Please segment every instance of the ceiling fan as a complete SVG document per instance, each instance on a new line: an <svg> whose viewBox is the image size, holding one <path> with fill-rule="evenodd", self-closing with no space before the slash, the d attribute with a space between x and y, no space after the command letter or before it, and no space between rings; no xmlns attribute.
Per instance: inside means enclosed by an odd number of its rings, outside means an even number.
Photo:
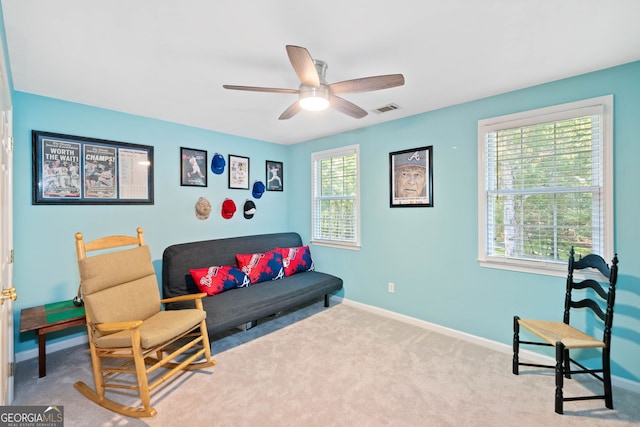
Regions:
<svg viewBox="0 0 640 427"><path fill-rule="evenodd" d="M400 86L404 84L404 78L402 74L392 74L360 78L329 84L325 81L325 75L327 68L327 64L321 60L313 59L306 48L291 45L287 45L286 50L290 61L301 83L298 89L274 88L231 85L222 85L226 89L263 92L298 94L299 99L285 110L280 116L278 120L284 120L292 117L303 109L314 111L322 110L330 106L335 109L354 118L364 118L368 113L357 105L338 96L347 93L367 92Z"/></svg>

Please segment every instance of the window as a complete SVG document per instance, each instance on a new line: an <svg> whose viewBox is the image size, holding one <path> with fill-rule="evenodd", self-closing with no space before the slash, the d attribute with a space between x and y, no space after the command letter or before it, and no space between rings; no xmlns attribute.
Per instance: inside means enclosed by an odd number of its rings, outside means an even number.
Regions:
<svg viewBox="0 0 640 427"><path fill-rule="evenodd" d="M550 274L565 273L569 250L573 246L578 255L597 253L609 260L613 255L613 233L612 116L613 96L606 96L578 102L479 121L479 261L483 266Z"/></svg>
<svg viewBox="0 0 640 427"><path fill-rule="evenodd" d="M312 242L316 244L358 249L360 244L359 187L359 145L354 145L312 154Z"/></svg>

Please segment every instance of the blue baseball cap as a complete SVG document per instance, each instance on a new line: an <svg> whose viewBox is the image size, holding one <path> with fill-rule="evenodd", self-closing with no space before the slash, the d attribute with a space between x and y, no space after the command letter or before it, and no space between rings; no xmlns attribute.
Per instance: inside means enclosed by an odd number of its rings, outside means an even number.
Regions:
<svg viewBox="0 0 640 427"><path fill-rule="evenodd" d="M253 186L252 193L253 197L258 199L261 198L265 190L265 184L260 181L256 181Z"/></svg>
<svg viewBox="0 0 640 427"><path fill-rule="evenodd" d="M224 167L225 169L226 162L224 158L221 154L217 153L213 156L211 163L211 171L215 174L222 174L224 171Z"/></svg>

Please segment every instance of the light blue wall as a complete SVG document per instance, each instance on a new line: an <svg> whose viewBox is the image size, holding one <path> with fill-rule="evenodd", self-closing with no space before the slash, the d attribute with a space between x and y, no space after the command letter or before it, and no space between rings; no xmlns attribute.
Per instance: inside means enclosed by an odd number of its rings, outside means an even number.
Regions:
<svg viewBox="0 0 640 427"><path fill-rule="evenodd" d="M286 147L16 92L12 93L14 106L15 170L14 232L16 257L13 277L20 296L15 306L17 328L20 308L73 297L77 287L77 270L72 234L81 229L88 237L123 232L143 225L159 273L162 250L169 244L192 240L288 230L299 231L307 242L310 236L310 154L317 150L360 143L362 198L362 250L352 251L313 246L312 251L318 269L333 272L345 280L344 297L504 343L511 343L512 315L559 318L563 296L563 279L480 268L477 263L477 123L478 119L613 93L615 98L615 247L620 257L620 275L612 351L613 374L636 382L640 381L640 268L638 260L640 193L637 186L640 181L640 62L481 100L293 146ZM33 129L151 145L155 146L155 206L31 206L31 133ZM251 157L252 179L263 178L262 168L266 159L285 162L285 193L268 193L258 202L258 215L249 222L238 216L225 222L216 211L208 221L197 221L192 210L197 198L203 194L217 207L225 197L233 197L238 204L250 195L245 191L227 189L226 177L209 174L209 188L179 187L178 147L183 146L203 149ZM434 145L434 208L389 208L388 152L425 145ZM16 352L36 347L34 335L16 333ZM390 295L385 289L388 281L396 282L396 292ZM56 338L60 340L81 335L77 333Z"/></svg>
<svg viewBox="0 0 640 427"><path fill-rule="evenodd" d="M245 220L241 211L245 200L252 197L249 190L228 189L227 174L216 175L208 171L208 187L180 187L180 146L208 151L209 159L216 152L250 157L250 181L265 180L265 159L288 163L287 147L233 136L18 92L13 92L15 149L14 156L14 246L15 250L14 281L19 297L15 304L16 352L36 347L35 334L18 334L20 308L73 298L78 289L78 276L73 233L81 230L89 240L105 235L134 233L137 226L144 228L147 243L150 247L157 273L160 278L162 251L170 244L188 241L288 230L287 192L268 192L255 201L258 211L252 220ZM97 206L31 205L32 181L31 130L38 130L154 146L155 205ZM214 208L208 220L197 220L193 207L200 196L206 196ZM220 214L221 202L227 197L234 199L239 210L232 219L226 220ZM285 167L285 183L290 180ZM69 338L67 332L57 334Z"/></svg>
<svg viewBox="0 0 640 427"><path fill-rule="evenodd" d="M635 381L640 381L640 228L638 224L640 208L640 166L640 61L627 65L505 94L293 146L289 152L288 172L296 178L288 184L290 211L290 228L302 232L306 241L310 236L310 157L312 152L356 143L360 145L361 171L362 250L358 252L314 246L311 252L322 257L322 268L340 275L345 280L344 297L507 344L512 342L512 316L561 319L564 285L562 278L482 268L477 264L478 158L477 123L479 119L609 94L614 94L615 174L615 247L620 259L620 273L612 350L613 374ZM389 208L388 152L433 144L434 180L434 208ZM396 282L395 294L387 293L388 281Z"/></svg>

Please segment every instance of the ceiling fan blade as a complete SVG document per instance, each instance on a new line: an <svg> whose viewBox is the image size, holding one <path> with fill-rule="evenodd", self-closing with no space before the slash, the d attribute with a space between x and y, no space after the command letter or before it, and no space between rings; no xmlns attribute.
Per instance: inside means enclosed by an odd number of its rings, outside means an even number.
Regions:
<svg viewBox="0 0 640 427"><path fill-rule="evenodd" d="M236 90L253 91L260 92L283 93L287 93L298 94L299 90L295 89L277 88L256 87L250 86L227 85L223 85L223 88L227 89Z"/></svg>
<svg viewBox="0 0 640 427"><path fill-rule="evenodd" d="M291 105L280 115L279 120L284 120L289 119L299 112L300 112L302 108L301 107L298 101L297 101Z"/></svg>
<svg viewBox="0 0 640 427"><path fill-rule="evenodd" d="M390 88L404 85L404 78L402 74L392 74L388 75L384 75L348 80L331 84L329 86L330 90L335 94L366 92Z"/></svg>
<svg viewBox="0 0 640 427"><path fill-rule="evenodd" d="M330 106L335 109L354 118L358 118L357 119L365 117L368 113L363 109L356 105L342 98L338 97L334 95L330 95L329 98Z"/></svg>
<svg viewBox="0 0 640 427"><path fill-rule="evenodd" d="M291 45L287 45L286 50L290 61L296 73L302 84L315 87L320 86L319 76L311 56L306 48Z"/></svg>

